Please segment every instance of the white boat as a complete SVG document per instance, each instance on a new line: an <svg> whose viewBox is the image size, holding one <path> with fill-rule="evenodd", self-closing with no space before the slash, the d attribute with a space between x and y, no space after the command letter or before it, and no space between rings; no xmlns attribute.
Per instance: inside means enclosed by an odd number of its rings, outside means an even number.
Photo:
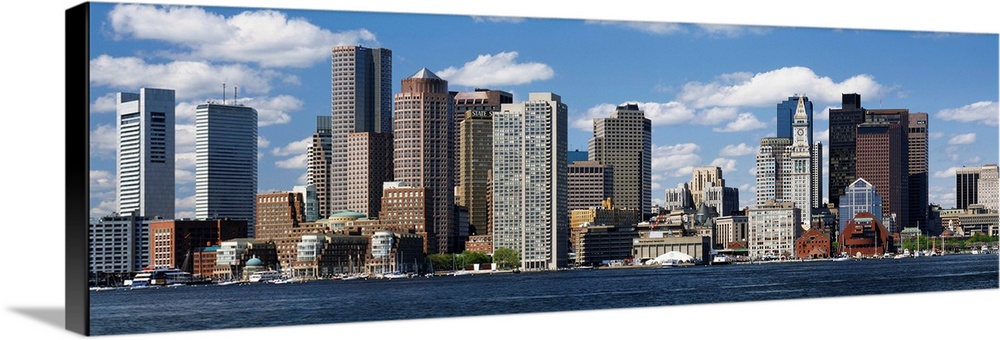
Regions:
<svg viewBox="0 0 1000 340"><path fill-rule="evenodd" d="M712 261L712 265L720 265L731 264L732 262L732 258L725 255L719 255L715 256Z"/></svg>
<svg viewBox="0 0 1000 340"><path fill-rule="evenodd" d="M384 278L391 279L407 278L410 276L408 275L403 273L397 272L393 272L395 273L390 273L384 274Z"/></svg>
<svg viewBox="0 0 1000 340"><path fill-rule="evenodd" d="M273 270L264 270L266 271L261 271L253 273L249 277L249 282L253 283L266 282L271 282L275 280L278 280L282 278L280 272Z"/></svg>
<svg viewBox="0 0 1000 340"><path fill-rule="evenodd" d="M192 274L180 270L175 268L159 268L155 269L147 269L137 274L131 281L130 288L139 288L153 286L163 286L179 284L189 284L192 280Z"/></svg>

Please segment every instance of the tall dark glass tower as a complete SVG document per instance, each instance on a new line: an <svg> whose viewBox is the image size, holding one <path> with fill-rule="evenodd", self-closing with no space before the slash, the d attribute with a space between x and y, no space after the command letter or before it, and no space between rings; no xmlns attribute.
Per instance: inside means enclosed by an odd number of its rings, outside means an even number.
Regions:
<svg viewBox="0 0 1000 340"><path fill-rule="evenodd" d="M861 105L861 99L860 94L842 94L842 107L838 109L830 109L829 118L829 143L830 141L828 188L828 201L839 206L839 199L844 193L845 188L852 184L856 177L855 170L856 166L855 147L857 126L865 121L864 109ZM781 125L779 117L779 130Z"/></svg>
<svg viewBox="0 0 1000 340"><path fill-rule="evenodd" d="M794 121L794 117L800 96L790 96L787 100L777 104L777 137L789 138L790 139L794 138L792 125ZM808 129L807 140L809 146L813 145L813 104L808 97L801 96L805 109L808 120Z"/></svg>

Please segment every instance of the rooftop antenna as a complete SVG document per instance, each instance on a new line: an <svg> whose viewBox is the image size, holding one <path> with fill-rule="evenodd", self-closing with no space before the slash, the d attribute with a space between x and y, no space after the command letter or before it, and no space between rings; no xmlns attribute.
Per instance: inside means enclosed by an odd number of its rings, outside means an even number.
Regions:
<svg viewBox="0 0 1000 340"><path fill-rule="evenodd" d="M222 84L223 88L223 97L222 104L225 105L226 105L225 92L225 83Z"/></svg>
<svg viewBox="0 0 1000 340"><path fill-rule="evenodd" d="M234 104L238 104L238 86L235 86L234 84Z"/></svg>

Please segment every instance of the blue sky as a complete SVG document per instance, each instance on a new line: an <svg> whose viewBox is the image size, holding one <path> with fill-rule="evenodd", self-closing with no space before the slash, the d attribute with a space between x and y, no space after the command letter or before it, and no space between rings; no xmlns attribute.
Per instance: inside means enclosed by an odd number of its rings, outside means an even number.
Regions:
<svg viewBox="0 0 1000 340"><path fill-rule="evenodd" d="M998 35L872 30L621 22L610 21L322 11L95 4L91 24L91 214L98 217L114 210L114 92L136 92L141 86L172 88L177 91L177 217L193 216L194 106L204 101L221 99L222 85L239 87L241 101L259 110L259 191L286 190L304 181L306 139L313 132L316 115L330 115L329 52L333 46L352 43L393 50L393 87L397 93L400 80L425 67L449 81L450 89L460 91L481 87L511 91L518 102L530 92L555 92L570 106L570 149L586 150L593 118L608 116L616 104L638 102L653 122L653 203L663 200L663 190L689 180L691 167L710 165L722 166L727 185L740 188L741 205L752 205L754 157L761 138L775 135L775 104L799 92L809 97L815 106L814 139L828 144L826 110L840 106L841 93L860 93L865 108L902 108L930 114L930 201L950 208L954 203L954 168L998 162Z"/></svg>

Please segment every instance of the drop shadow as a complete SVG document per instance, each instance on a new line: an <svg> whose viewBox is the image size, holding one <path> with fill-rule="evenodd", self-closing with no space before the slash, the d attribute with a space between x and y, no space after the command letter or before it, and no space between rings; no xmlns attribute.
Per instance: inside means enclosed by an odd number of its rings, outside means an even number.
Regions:
<svg viewBox="0 0 1000 340"><path fill-rule="evenodd" d="M65 329L65 309L57 307L10 307L10 310L26 316L34 318L51 326L61 329Z"/></svg>

